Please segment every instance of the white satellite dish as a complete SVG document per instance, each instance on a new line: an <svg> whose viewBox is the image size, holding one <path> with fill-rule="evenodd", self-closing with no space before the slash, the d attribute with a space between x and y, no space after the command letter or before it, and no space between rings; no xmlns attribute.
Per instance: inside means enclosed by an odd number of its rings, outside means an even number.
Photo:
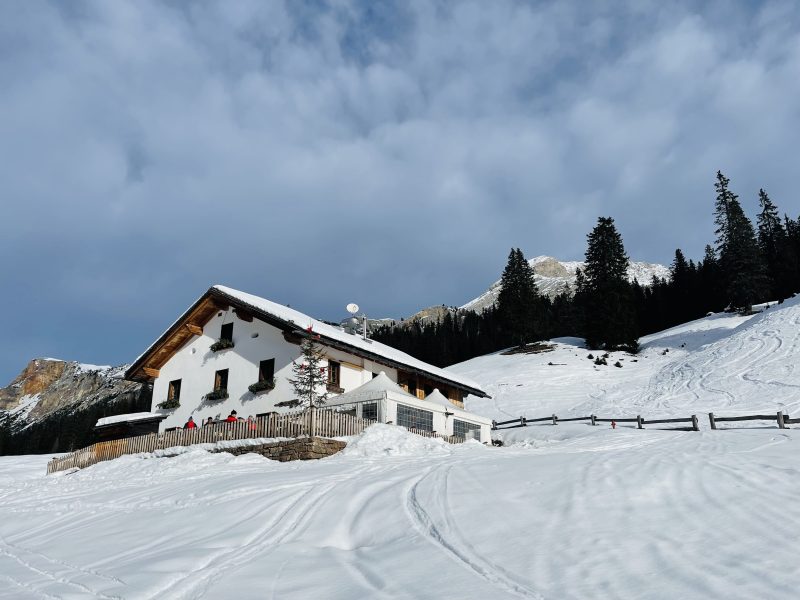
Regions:
<svg viewBox="0 0 800 600"><path fill-rule="evenodd" d="M354 315L359 311L359 307L356 303L351 303L346 306L346 310L351 314Z"/></svg>

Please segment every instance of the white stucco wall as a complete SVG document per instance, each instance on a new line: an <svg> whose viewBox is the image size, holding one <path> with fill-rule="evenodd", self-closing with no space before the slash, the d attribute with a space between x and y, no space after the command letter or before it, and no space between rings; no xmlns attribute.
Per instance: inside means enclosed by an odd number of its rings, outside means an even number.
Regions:
<svg viewBox="0 0 800 600"><path fill-rule="evenodd" d="M292 375L292 362L301 355L299 346L285 341L280 330L256 319L251 322L241 321L231 309L213 317L203 328L203 335L194 337L176 353L170 359L160 370L159 376L154 382L152 411L170 415L161 424L161 429L184 425L190 415L199 423L210 416L216 419L224 419L234 408L241 417L276 410L280 412L287 409L276 408L275 403L292 399L294 395L288 380ZM393 381L397 381L397 374L395 370L334 349L323 348L331 359L342 363L340 386L349 391L370 380L373 372L384 371ZM275 389L254 395L249 392L248 386L257 381L259 361L275 358ZM213 390L216 371L228 368L228 398L220 402L209 403L203 401L203 396ZM169 381L181 379L180 407L171 412L158 409L156 405L167 399ZM233 333L234 348L213 352L208 348L219 338L221 324L234 322Z"/></svg>

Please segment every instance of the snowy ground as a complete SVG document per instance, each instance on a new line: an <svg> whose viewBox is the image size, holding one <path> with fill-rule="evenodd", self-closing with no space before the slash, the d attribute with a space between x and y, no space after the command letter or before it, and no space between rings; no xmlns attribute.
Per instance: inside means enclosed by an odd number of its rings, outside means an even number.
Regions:
<svg viewBox="0 0 800 600"><path fill-rule="evenodd" d="M800 433L757 422L742 430L687 432L596 427L581 424L541 425L504 432L508 446L494 449L474 443L452 446L381 425L369 430L342 454L316 462L276 463L255 455L232 456L196 450L170 458L125 457L70 474L44 476L46 457L0 457L0 598L555 598L796 598L800 565L800 475L797 461ZM623 368L593 366L583 350L565 343L549 354L484 357L456 367L490 387L496 398L471 405L491 416L623 410L628 413L744 412L798 407L797 353L800 307L793 301L751 318L716 316L650 338L636 364L627 356Z"/></svg>

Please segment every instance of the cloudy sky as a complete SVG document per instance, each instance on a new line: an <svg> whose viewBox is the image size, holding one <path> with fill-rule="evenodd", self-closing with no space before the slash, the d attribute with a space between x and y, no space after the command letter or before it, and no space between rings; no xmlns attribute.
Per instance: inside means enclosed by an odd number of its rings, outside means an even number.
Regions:
<svg viewBox="0 0 800 600"><path fill-rule="evenodd" d="M668 264L677 246L695 258L712 239L713 173L723 169L750 214L755 212L758 187L765 187L781 210L800 215L800 200L793 190L800 125L800 10L794 1L681 3L638 0L629 2L399 1L79 2L8 1L0 4L0 280L3 290L0 318L0 385L8 381L34 356L52 356L104 364L129 362L211 284L222 283L265 296L323 318L342 319L346 302L357 301L371 316L405 316L431 304L463 304L499 277L511 245L529 255L581 259L586 235L599 215L614 216L632 258Z"/></svg>

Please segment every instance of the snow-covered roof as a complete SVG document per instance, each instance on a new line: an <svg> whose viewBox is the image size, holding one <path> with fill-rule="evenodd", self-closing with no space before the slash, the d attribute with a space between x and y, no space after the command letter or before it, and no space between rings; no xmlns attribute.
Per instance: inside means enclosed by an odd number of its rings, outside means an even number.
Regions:
<svg viewBox="0 0 800 600"><path fill-rule="evenodd" d="M432 392L426 396L424 400L428 402L432 402L438 405L446 407L451 409L456 406L436 388Z"/></svg>
<svg viewBox="0 0 800 600"><path fill-rule="evenodd" d="M388 377L385 372L381 371L376 377L356 388L350 391L328 399L327 404L332 405L344 404L382 399L387 397L389 393L403 397L416 398Z"/></svg>
<svg viewBox="0 0 800 600"><path fill-rule="evenodd" d="M363 352L370 353L412 369L418 370L452 383L478 391L483 392L479 384L470 378L433 366L394 348L373 340L364 340L361 336L348 333L337 327L322 322L291 308L254 295L221 285L214 285L213 289L229 297L287 323L292 323L301 329L310 331L321 336L320 343L325 344L325 338L335 341Z"/></svg>
<svg viewBox="0 0 800 600"><path fill-rule="evenodd" d="M159 413L145 412L141 412L137 413L131 413L115 415L101 418L96 422L96 427L100 427L118 423L138 421L143 420L155 419L157 418L162 419L166 416Z"/></svg>

